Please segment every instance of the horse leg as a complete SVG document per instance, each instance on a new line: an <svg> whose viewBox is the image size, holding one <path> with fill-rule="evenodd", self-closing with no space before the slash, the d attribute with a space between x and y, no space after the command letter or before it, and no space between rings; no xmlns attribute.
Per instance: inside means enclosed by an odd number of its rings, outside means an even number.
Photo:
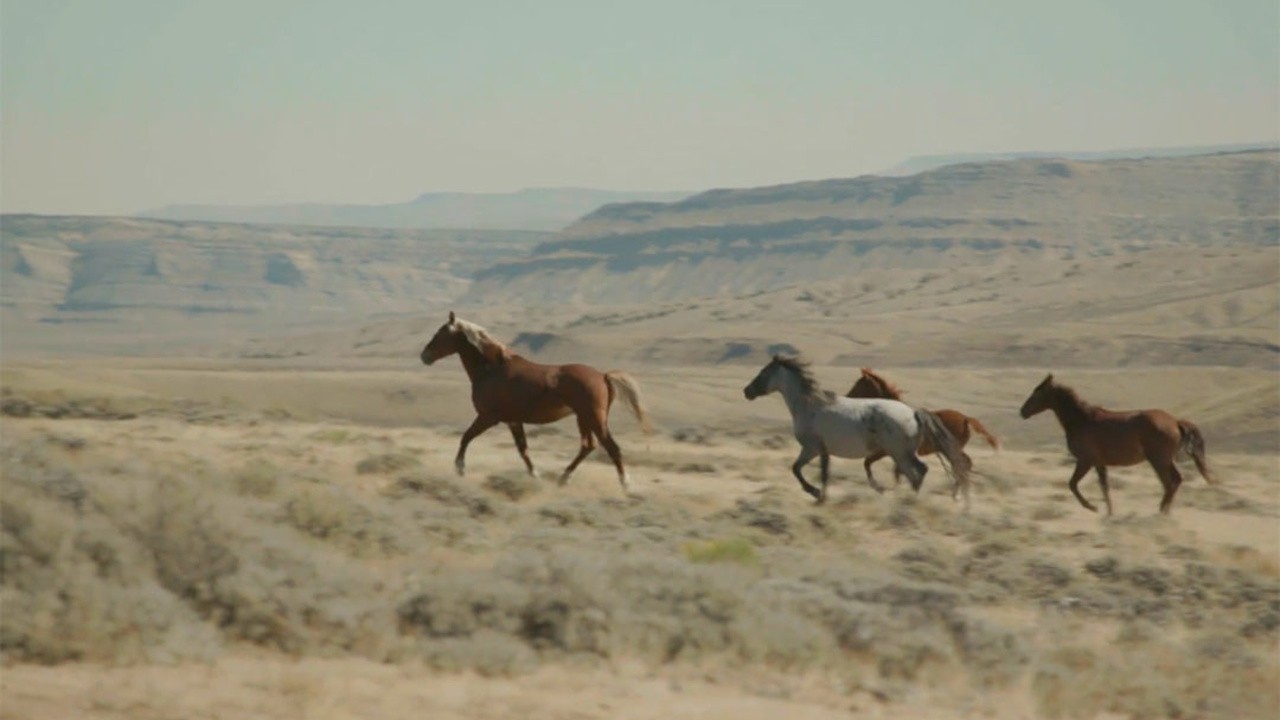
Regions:
<svg viewBox="0 0 1280 720"><path fill-rule="evenodd" d="M896 469L906 475L915 493L919 492L929 468L915 453L909 451L900 457L894 456Z"/></svg>
<svg viewBox="0 0 1280 720"><path fill-rule="evenodd" d="M1077 499L1082 506L1091 511L1097 512L1096 507L1086 500L1079 491L1078 486L1080 481L1092 466L1092 464L1078 459L1075 469L1069 481L1069 489Z"/></svg>
<svg viewBox="0 0 1280 720"><path fill-rule="evenodd" d="M620 485L625 495L630 493L628 477L624 467L620 449L605 423L600 423L601 427L596 433L600 442L613 462L617 471Z"/></svg>
<svg viewBox="0 0 1280 720"><path fill-rule="evenodd" d="M803 490L820 502L823 498L819 490L809 483L804 477L801 471L803 467L819 454L809 447L802 445L801 452L792 466L793 475L798 479Z"/></svg>
<svg viewBox="0 0 1280 720"><path fill-rule="evenodd" d="M465 453L470 442L483 433L496 425L498 421L484 416L478 416L463 434L455 460L455 468L460 476L465 475Z"/></svg>
<svg viewBox="0 0 1280 720"><path fill-rule="evenodd" d="M569 477L576 468L595 448L595 442L592 431L580 416L578 424L580 435L580 448L579 452L562 474L557 484L562 486L566 484Z"/></svg>
<svg viewBox="0 0 1280 720"><path fill-rule="evenodd" d="M876 451L864 460L864 466L869 485L878 493L884 493L884 488L878 484L873 475L871 467L873 463L887 456L883 451ZM900 473L895 463L895 468L894 472L895 478L895 484L900 481Z"/></svg>
<svg viewBox="0 0 1280 720"><path fill-rule="evenodd" d="M1181 473L1171 458L1161 465L1149 459L1164 487L1164 493L1160 505L1160 512L1168 514L1175 495L1182 481Z"/></svg>
<svg viewBox="0 0 1280 720"><path fill-rule="evenodd" d="M518 452L525 464L530 475L536 478L539 476L527 452L528 448L526 437L522 423L514 422L508 424Z"/></svg>
<svg viewBox="0 0 1280 720"><path fill-rule="evenodd" d="M967 484L962 485L958 480L953 482L952 491L953 501L957 499L957 494L963 491L965 497L966 507L968 507L969 501L968 493L969 489ZM970 456L962 450L959 453L960 460L964 463L966 472L971 469L973 464ZM945 471L945 463L943 467Z"/></svg>
<svg viewBox="0 0 1280 720"><path fill-rule="evenodd" d="M830 455L824 446L820 448L820 495L818 499L818 504L824 504L826 499L829 477Z"/></svg>
<svg viewBox="0 0 1280 720"><path fill-rule="evenodd" d="M1104 498L1107 508L1107 515L1112 516L1112 504L1109 493L1109 486L1106 467L1105 465L1098 465L1096 468L1098 479Z"/></svg>

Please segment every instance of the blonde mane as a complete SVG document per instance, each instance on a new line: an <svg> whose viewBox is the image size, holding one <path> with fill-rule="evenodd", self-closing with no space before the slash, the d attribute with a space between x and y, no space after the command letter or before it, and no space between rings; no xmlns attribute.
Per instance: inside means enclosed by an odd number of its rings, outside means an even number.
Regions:
<svg viewBox="0 0 1280 720"><path fill-rule="evenodd" d="M511 352L509 348L494 338L482 327L474 323L460 319L455 319L455 326L461 333L464 339L476 349L484 359L490 362L499 364L504 363L511 358Z"/></svg>

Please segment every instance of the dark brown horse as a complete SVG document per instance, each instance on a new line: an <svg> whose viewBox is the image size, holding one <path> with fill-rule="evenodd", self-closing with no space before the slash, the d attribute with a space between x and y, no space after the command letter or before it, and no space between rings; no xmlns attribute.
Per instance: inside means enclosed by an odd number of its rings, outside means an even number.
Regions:
<svg viewBox="0 0 1280 720"><path fill-rule="evenodd" d="M603 372L582 364L545 365L532 362L512 352L477 325L458 318L450 311L448 322L441 326L422 351L421 358L427 366L454 353L458 354L471 382L471 397L477 416L463 434L455 462L458 474L464 474L466 448L478 436L501 422L508 425L519 453L531 475L538 476L528 453L523 424L550 424L571 414L576 415L581 444L579 452L560 477L559 482L563 485L575 469L594 449L597 440L604 447L615 465L624 493L629 489L620 449L608 429L608 414L615 397L620 396L633 411L646 434L651 432L648 416L640 400L638 384L621 371Z"/></svg>
<svg viewBox="0 0 1280 720"><path fill-rule="evenodd" d="M934 412L962 448L967 444L971 437L971 429L984 437L993 448L999 450L1000 441L992 434L976 419L955 410L943 409ZM871 369L863 367L861 371L861 375L845 396L851 398L881 398L902 401L903 390ZM917 453L922 456L935 453L936 449L928 436L923 435ZM884 457L884 453L875 453L864 459L864 467L869 479L873 477L871 466L875 462ZM966 462L971 465L971 460L966 453L961 452ZM901 475L895 467L895 479Z"/></svg>
<svg viewBox="0 0 1280 720"><path fill-rule="evenodd" d="M1076 467L1069 481L1069 488L1083 507L1096 512L1096 508L1081 495L1077 484L1091 468L1096 469L1109 516L1112 512L1106 468L1110 466L1130 466L1146 461L1152 466L1164 489L1159 511L1167 514L1182 480L1174 459L1181 451L1190 455L1201 475L1210 483L1216 482L1207 465L1204 440L1200 431L1193 423L1175 418L1164 410L1110 411L1087 403L1071 388L1054 382L1050 373L1033 391L1021 407L1021 417L1029 418L1045 410L1052 410L1065 432L1069 451L1076 458Z"/></svg>

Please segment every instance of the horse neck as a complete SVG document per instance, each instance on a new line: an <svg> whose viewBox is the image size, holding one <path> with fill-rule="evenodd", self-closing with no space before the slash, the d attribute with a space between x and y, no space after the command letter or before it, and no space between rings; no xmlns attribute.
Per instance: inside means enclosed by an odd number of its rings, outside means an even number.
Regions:
<svg viewBox="0 0 1280 720"><path fill-rule="evenodd" d="M876 390L876 397L880 398L896 400L901 400L900 392L891 389L889 385L882 381L871 381Z"/></svg>
<svg viewBox="0 0 1280 720"><path fill-rule="evenodd" d="M458 343L457 353L468 376L473 383L481 377L488 370L490 363L485 359L480 351L468 342Z"/></svg>
<svg viewBox="0 0 1280 720"><path fill-rule="evenodd" d="M1081 425L1088 419L1089 412L1092 408L1071 391L1063 388L1057 388L1054 393L1051 408L1063 428L1068 431Z"/></svg>
<svg viewBox="0 0 1280 720"><path fill-rule="evenodd" d="M789 372L784 372L779 377L779 392L782 396L793 418L807 418L811 413L814 403L813 399L802 390L800 379Z"/></svg>

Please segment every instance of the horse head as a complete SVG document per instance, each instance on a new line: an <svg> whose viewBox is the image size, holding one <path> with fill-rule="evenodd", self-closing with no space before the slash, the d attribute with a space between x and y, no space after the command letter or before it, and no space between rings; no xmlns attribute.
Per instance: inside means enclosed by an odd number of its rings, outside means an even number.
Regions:
<svg viewBox="0 0 1280 720"><path fill-rule="evenodd" d="M845 396L852 398L878 398L900 400L903 393L898 387L876 373L870 368L863 367L861 371L861 375Z"/></svg>
<svg viewBox="0 0 1280 720"><path fill-rule="evenodd" d="M775 356L744 389L744 396L748 401L775 391L778 389L775 383L775 376L780 364L781 356Z"/></svg>
<svg viewBox="0 0 1280 720"><path fill-rule="evenodd" d="M1050 408L1052 404L1052 393L1055 387L1051 372L1036 387L1028 397L1021 407L1020 412L1022 418L1027 419Z"/></svg>
<svg viewBox="0 0 1280 720"><path fill-rule="evenodd" d="M459 330L455 313L451 311L447 322L442 325L424 347L420 355L422 362L429 366L441 359L458 352L458 343L461 339L461 334Z"/></svg>
<svg viewBox="0 0 1280 720"><path fill-rule="evenodd" d="M510 360L511 352L507 347L489 335L485 329L473 323L456 317L455 313L451 311L447 322L441 326L423 349L420 356L424 364L430 365L439 360L455 353L463 352L464 364L480 362L492 365L500 365Z"/></svg>

